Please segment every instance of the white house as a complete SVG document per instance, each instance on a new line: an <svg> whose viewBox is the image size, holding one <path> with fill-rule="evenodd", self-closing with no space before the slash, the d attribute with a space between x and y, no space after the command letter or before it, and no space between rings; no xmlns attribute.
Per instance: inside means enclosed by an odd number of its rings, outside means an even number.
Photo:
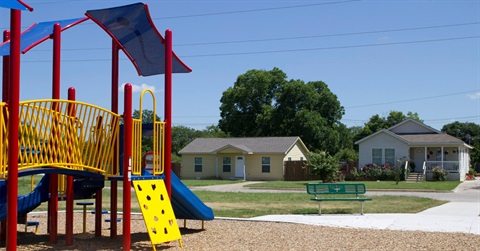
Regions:
<svg viewBox="0 0 480 251"><path fill-rule="evenodd" d="M469 151L472 147L461 140L426 125L413 119L408 119L387 129L383 129L355 142L359 147L359 169L368 164L384 165L386 163L395 165L397 160L404 159L414 163L414 167L413 172L424 173L427 180L432 178L431 170L436 166L441 166L449 173L447 178L450 180L458 180L463 181L470 166L470 158Z"/></svg>

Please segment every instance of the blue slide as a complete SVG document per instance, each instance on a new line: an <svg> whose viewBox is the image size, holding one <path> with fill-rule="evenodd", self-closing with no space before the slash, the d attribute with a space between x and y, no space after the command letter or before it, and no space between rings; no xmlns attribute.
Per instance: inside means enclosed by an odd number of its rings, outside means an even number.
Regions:
<svg viewBox="0 0 480 251"><path fill-rule="evenodd" d="M18 197L18 202L17 206L18 212L18 216L23 216L38 207L42 202L46 202L49 198L49 175L45 175L42 179L38 184L33 191L28 194L24 195ZM6 199L7 199L7 181L0 181L0 220L6 220L7 203Z"/></svg>
<svg viewBox="0 0 480 251"><path fill-rule="evenodd" d="M181 219L208 220L213 220L214 218L213 210L207 206L184 184L181 181L172 171L171 174L171 201L172 205L176 218Z"/></svg>

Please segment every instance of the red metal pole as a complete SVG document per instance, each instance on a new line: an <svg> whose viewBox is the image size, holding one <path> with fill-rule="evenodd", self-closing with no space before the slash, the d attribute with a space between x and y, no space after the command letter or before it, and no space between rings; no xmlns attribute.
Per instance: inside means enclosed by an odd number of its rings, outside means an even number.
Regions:
<svg viewBox="0 0 480 251"><path fill-rule="evenodd" d="M2 101L8 103L9 84L10 66L9 62L10 58L9 56L3 56L3 63L2 86ZM10 32L6 29L3 34L3 40L4 42L9 40L10 38Z"/></svg>
<svg viewBox="0 0 480 251"><path fill-rule="evenodd" d="M52 86L52 98L55 99L60 99L60 73L61 51L61 26L57 23L55 23L53 29L53 53Z"/></svg>
<svg viewBox="0 0 480 251"><path fill-rule="evenodd" d="M11 32L10 49L10 73L9 104L8 108L9 112L8 128L8 163L7 206L7 233L6 250L16 250L17 238L17 222L18 218L17 211L18 203L17 199L18 195L18 152L19 146L18 142L19 112L20 80L20 47L21 25L21 14L20 10L13 10L12 8L11 13L10 27Z"/></svg>
<svg viewBox="0 0 480 251"><path fill-rule="evenodd" d="M132 88L131 84L126 84L124 88L124 113L123 117L124 121L124 142L123 171L123 250L126 251L130 250L131 242L130 235L131 231L130 226L131 214L131 184L130 178L131 166L132 144ZM110 220L116 220L115 218Z"/></svg>
<svg viewBox="0 0 480 251"><path fill-rule="evenodd" d="M172 122L172 31L167 28L165 38L165 101L165 109L164 113L165 119L165 149L164 154L165 172L165 181L166 189L170 198L171 198L171 140L172 128L171 130Z"/></svg>
<svg viewBox="0 0 480 251"><path fill-rule="evenodd" d="M111 108L112 112L118 114L118 82L119 73L119 49L117 43L112 38L112 68L111 99ZM117 198L118 192L118 184L116 180L111 180L111 210L110 233L110 238L116 238L117 234L117 214L118 208L117 206L118 202ZM113 167L118 169L118 155L116 149L118 148L116 143L113 148L114 149Z"/></svg>
<svg viewBox="0 0 480 251"><path fill-rule="evenodd" d="M73 237L73 233L74 201L74 185L73 187L74 180L72 175L67 176L66 203L66 225L65 244L68 246L73 245L74 240ZM76 101L75 89L72 86L68 90L68 100ZM70 117L75 117L75 105L71 103L68 109Z"/></svg>
<svg viewBox="0 0 480 251"><path fill-rule="evenodd" d="M52 80L52 99L60 99L60 73L61 39L61 26L58 24L54 24L53 31L53 39ZM50 194L51 194L49 202L49 225L50 243L54 244L57 243L58 237L58 232L57 234L58 226L58 174L50 174ZM57 104L53 106L54 109L58 109ZM57 138L57 135L53 136ZM55 135L57 132L54 132Z"/></svg>

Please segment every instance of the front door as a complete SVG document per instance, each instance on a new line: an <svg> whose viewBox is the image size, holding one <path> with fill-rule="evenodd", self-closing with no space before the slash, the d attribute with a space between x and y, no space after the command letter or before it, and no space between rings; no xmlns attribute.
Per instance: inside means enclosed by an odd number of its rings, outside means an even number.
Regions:
<svg viewBox="0 0 480 251"><path fill-rule="evenodd" d="M410 157L415 165L415 168L411 171L416 172L420 172L422 171L423 163L425 160L425 148L423 147L418 147L416 148L410 148L412 149L410 155Z"/></svg>
<svg viewBox="0 0 480 251"><path fill-rule="evenodd" d="M244 178L244 174L245 168L244 160L243 156L238 156L236 157L235 166L235 177Z"/></svg>

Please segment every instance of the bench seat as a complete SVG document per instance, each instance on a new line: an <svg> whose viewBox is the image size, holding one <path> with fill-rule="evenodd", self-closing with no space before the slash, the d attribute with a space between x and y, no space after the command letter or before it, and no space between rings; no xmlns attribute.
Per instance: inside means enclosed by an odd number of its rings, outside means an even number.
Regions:
<svg viewBox="0 0 480 251"><path fill-rule="evenodd" d="M321 215L321 201L357 201L361 203L361 210L360 212L362 216L363 214L364 201L371 201L373 198L359 197L359 195L366 193L366 189L364 183L310 183L306 185L307 193L316 196L310 200L318 201L319 205L319 215ZM319 197L319 195L355 195L355 197Z"/></svg>

